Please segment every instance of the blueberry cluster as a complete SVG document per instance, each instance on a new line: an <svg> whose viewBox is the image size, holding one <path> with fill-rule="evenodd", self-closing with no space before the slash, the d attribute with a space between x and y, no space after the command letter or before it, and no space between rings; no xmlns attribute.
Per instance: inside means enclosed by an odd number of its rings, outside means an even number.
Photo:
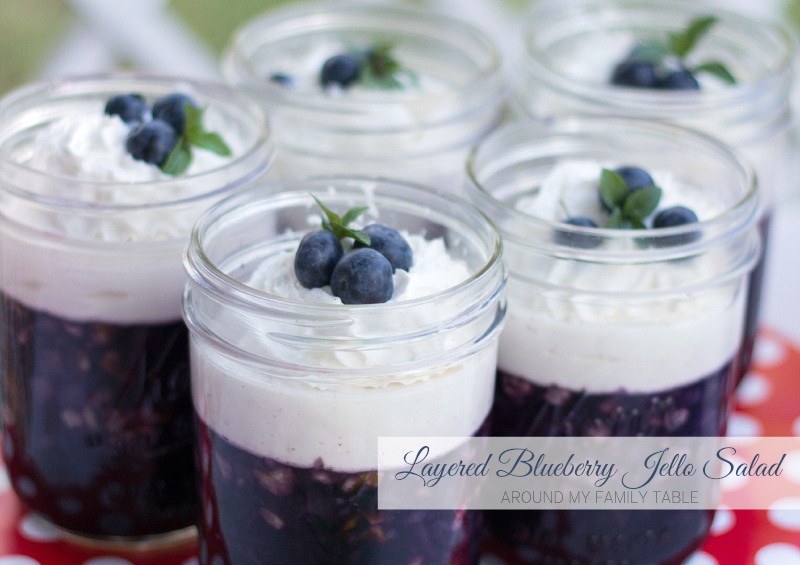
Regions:
<svg viewBox="0 0 800 565"><path fill-rule="evenodd" d="M731 85L736 84L736 80L729 70L719 61L708 61L692 67L687 61L687 57L701 39L719 20L714 16L701 16L692 21L685 30L677 32L669 32L664 40L654 38L637 44L630 52L624 60L617 64L610 79L611 84L621 86L650 89L675 90L700 90L700 85L695 76L698 72L710 74Z"/></svg>
<svg viewBox="0 0 800 565"><path fill-rule="evenodd" d="M616 66L612 78L612 83L619 86L623 86L643 88L673 90L699 90L700 86L692 71L681 66L674 70L660 68L652 62L636 60L628 58Z"/></svg>
<svg viewBox="0 0 800 565"><path fill-rule="evenodd" d="M611 229L648 229L643 222L655 212L661 197L661 189L657 187L651 175L642 168L631 166L623 166L612 171L604 169L601 176L600 189L600 205L610 215L603 227ZM676 206L660 210L652 220L652 229L675 227L698 222L698 217L692 210L683 206ZM596 235L562 231L556 231L554 239L558 244L587 249L598 248L602 243L602 238ZM665 247L681 245L696 241L699 236L698 231L685 234L655 238L651 242L658 247ZM572 216L568 215L563 223L575 226L593 228L599 227L594 220L585 216Z"/></svg>
<svg viewBox="0 0 800 565"><path fill-rule="evenodd" d="M112 116L116 115L132 127L126 142L126 148L133 158L160 166L165 162L171 151L175 148L184 132L186 121L186 105L197 108L195 102L188 96L178 93L171 94L158 99L150 109L141 94L120 94L108 100L105 107L105 113Z"/></svg>
<svg viewBox="0 0 800 565"><path fill-rule="evenodd" d="M342 219L322 206L328 217L323 222L324 229L310 232L302 238L294 258L294 272L299 282L306 288L321 288L330 284L333 294L341 299L344 304L373 304L389 302L394 290L392 274L398 269L409 271L413 261L412 251L408 243L396 230L375 223L359 231L347 229L347 224L360 214L363 208L353 209ZM345 254L340 236L350 237L354 239L353 249Z"/></svg>

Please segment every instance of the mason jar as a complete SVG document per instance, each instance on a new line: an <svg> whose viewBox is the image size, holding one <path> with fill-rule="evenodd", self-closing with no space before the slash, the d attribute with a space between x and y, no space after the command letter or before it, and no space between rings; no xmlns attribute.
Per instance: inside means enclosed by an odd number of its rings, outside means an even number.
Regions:
<svg viewBox="0 0 800 565"><path fill-rule="evenodd" d="M767 249L769 228L776 199L794 190L796 173L792 163L793 131L790 104L792 77L793 44L785 31L776 26L695 2L679 0L571 0L567 2L544 0L530 15L525 25L524 46L515 101L523 113L536 118L577 114L614 115L671 121L712 135L735 149L749 161L758 175L762 207L760 229ZM700 75L701 90L676 91L613 86L609 82L614 69L638 41L666 37L667 33L683 30L693 19L710 13L720 18L689 56L693 62L719 61L725 65L738 81L733 87ZM751 276L742 361L737 380L741 380L750 365L758 324L765 260L763 255Z"/></svg>
<svg viewBox="0 0 800 565"><path fill-rule="evenodd" d="M433 436L466 438L486 435L494 387L498 336L505 310L504 276L499 235L483 214L459 199L410 184L353 178L328 178L275 184L248 190L217 205L196 226L185 262L191 280L184 295L184 316L190 328L192 381L202 488L202 516L200 524L200 563L328 563L476 565L480 541L480 512L459 510L415 511L377 510L378 437L390 436ZM320 226L314 195L342 216L352 206L369 206L364 223L377 220L415 241L414 262L407 276L397 268L394 298L385 304L344 305L323 289L294 291L292 261L302 235ZM456 264L466 278L450 287ZM449 282L424 283L423 273Z"/></svg>
<svg viewBox="0 0 800 565"><path fill-rule="evenodd" d="M505 113L505 84L498 50L486 35L463 22L431 12L379 5L348 5L292 9L271 13L246 25L235 36L223 59L223 72L230 83L256 96L268 110L277 133L278 152L271 177L288 180L328 174L357 174L405 179L447 190L457 190L463 179L463 164L471 145L499 124ZM321 70L328 58L345 53L362 54L381 46L390 46L392 56L401 66L399 87L386 89L357 82L344 88L321 86Z"/></svg>
<svg viewBox="0 0 800 565"><path fill-rule="evenodd" d="M759 209L753 172L738 156L712 138L675 126L636 119L587 117L524 122L498 130L475 149L468 166L470 180L466 188L469 199L492 218L502 235L509 278L507 319L500 340L498 375L492 419L492 435L517 437L564 436L724 436L744 324L749 274L760 255L760 237L755 226ZM576 564L613 563L679 565L705 541L714 513L703 511L601 511L491 511L486 518L493 534L506 543L527 549L541 561ZM595 217L604 215L596 192L602 167L636 166L648 171L662 188L661 206L692 205L701 221L674 227L626 230L585 227L565 223L560 207Z"/></svg>
<svg viewBox="0 0 800 565"><path fill-rule="evenodd" d="M84 78L37 84L11 93L0 102L0 378L2 385L3 456L13 487L23 504L69 533L110 541L167 541L176 532L190 533L197 516L187 330L181 318L181 297L186 278L180 261L194 222L213 203L262 174L271 162L273 147L265 116L256 103L226 87L171 79L117 76ZM138 93L149 101L177 91L190 95L198 105L207 106L205 124L221 133L234 154L228 158L194 155L199 169L172 178L124 153L126 124L103 113L106 101L117 94Z"/></svg>

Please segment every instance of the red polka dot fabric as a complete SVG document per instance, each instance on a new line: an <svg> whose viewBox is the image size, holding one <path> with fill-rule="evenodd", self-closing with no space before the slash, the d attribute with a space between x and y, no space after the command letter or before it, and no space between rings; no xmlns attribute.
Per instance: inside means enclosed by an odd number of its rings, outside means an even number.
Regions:
<svg viewBox="0 0 800 565"><path fill-rule="evenodd" d="M4 472L0 469L0 565L197 565L195 544L191 543L152 552L135 551L127 552L109 551L101 548L79 546L65 540L57 529L23 509L14 495ZM776 331L764 330L759 335L753 369L737 392L736 407L730 423L730 435L747 436L800 436L800 349ZM800 565L800 511L783 509L780 503L765 511L733 511L723 507L717 512L710 537L703 549L692 557L685 565ZM481 565L532 565L519 556L502 552L489 546L484 553ZM797 457L788 459L786 471L790 480L800 483L800 452Z"/></svg>

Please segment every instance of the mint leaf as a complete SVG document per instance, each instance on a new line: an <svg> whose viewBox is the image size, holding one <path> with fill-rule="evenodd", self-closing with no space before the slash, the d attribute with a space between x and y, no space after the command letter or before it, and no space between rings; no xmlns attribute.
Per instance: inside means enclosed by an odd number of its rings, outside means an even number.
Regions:
<svg viewBox="0 0 800 565"><path fill-rule="evenodd" d="M359 242L367 246L371 245L371 240L368 234L359 230L352 230L346 226L357 218L361 214L369 208L367 207L358 207L350 209L343 218L338 215L327 208L317 197L312 194L312 197L324 212L322 219L322 228L331 232L339 239L350 237Z"/></svg>
<svg viewBox="0 0 800 565"><path fill-rule="evenodd" d="M228 157L232 155L231 149L218 133L206 131L203 125L203 116L206 109L197 108L187 102L184 107L185 111L185 122L184 133L182 137L187 145L207 150L223 157Z"/></svg>
<svg viewBox="0 0 800 565"><path fill-rule="evenodd" d="M629 194L625 201L622 211L624 217L636 223L640 223L656 210L662 194L662 190L655 186L650 186L635 191Z"/></svg>
<svg viewBox="0 0 800 565"><path fill-rule="evenodd" d="M398 76L403 75L407 76L413 84L418 84L417 74L402 65L393 55L393 45L386 43L380 43L365 51L358 51L350 53L359 60L362 68L358 81L365 88L388 90L398 90L404 87Z"/></svg>
<svg viewBox="0 0 800 565"><path fill-rule="evenodd" d="M328 209L316 196L312 195L312 197L317 203L323 211L327 219L330 224L341 224L342 220L340 216ZM323 217L323 224L326 220L325 217Z"/></svg>
<svg viewBox="0 0 800 565"><path fill-rule="evenodd" d="M715 76L729 85L734 85L738 83L735 78L725 65L719 62L706 62L692 69L694 73L700 72L704 72Z"/></svg>
<svg viewBox="0 0 800 565"><path fill-rule="evenodd" d="M369 209L368 207L358 207L350 209L341 219L342 224L346 227L360 215Z"/></svg>
<svg viewBox="0 0 800 565"><path fill-rule="evenodd" d="M603 228L612 229L622 229L622 220L623 222L622 211L620 207L614 207L610 216L606 222Z"/></svg>
<svg viewBox="0 0 800 565"><path fill-rule="evenodd" d="M627 197L629 191L626 181L618 174L611 170L603 169L601 174L600 185L600 195L603 202L611 209L623 206Z"/></svg>
<svg viewBox="0 0 800 565"><path fill-rule="evenodd" d="M224 157L228 157L232 155L232 152L230 148L224 141L219 134L212 132L201 131L192 138L191 143L193 146L204 149Z"/></svg>
<svg viewBox="0 0 800 565"><path fill-rule="evenodd" d="M184 174L191 164L193 157L191 149L180 139L160 167L163 173L173 176Z"/></svg>
<svg viewBox="0 0 800 565"><path fill-rule="evenodd" d="M680 33L671 32L668 36L671 50L678 58L683 59L694 48L697 43L718 21L717 16L701 16L692 21L686 29Z"/></svg>
<svg viewBox="0 0 800 565"><path fill-rule="evenodd" d="M627 58L630 61L642 63L651 63L655 65L660 64L665 57L672 52L665 42L657 39L651 39L638 44L632 49Z"/></svg>

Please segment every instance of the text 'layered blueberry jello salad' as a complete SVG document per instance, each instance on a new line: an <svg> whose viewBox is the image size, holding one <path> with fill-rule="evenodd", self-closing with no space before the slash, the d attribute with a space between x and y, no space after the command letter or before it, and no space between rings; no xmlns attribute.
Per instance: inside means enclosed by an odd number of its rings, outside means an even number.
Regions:
<svg viewBox="0 0 800 565"><path fill-rule="evenodd" d="M255 105L222 88L223 99L215 88L167 81L108 77L34 86L9 96L0 103L0 299L2 310L3 456L15 489L24 503L57 525L83 536L147 538L192 526L196 507L187 330L180 317L180 296L185 280L179 260L193 222L223 188L231 189L264 169L269 162L266 122Z"/></svg>
<svg viewBox="0 0 800 565"><path fill-rule="evenodd" d="M192 330L192 365L194 400L199 422L204 504L201 531L201 562L249 563L252 555L258 559L315 564L477 564L479 533L479 513L460 511L383 512L377 509L377 438L383 436L450 436L463 438L486 434L494 380L501 268L490 250L462 225L459 229L446 217L446 208L466 205L416 188L362 181L307 195L289 185L290 200L251 214L261 221L236 220L264 233L264 221L273 227L272 237L244 245L218 266L248 289L261 315L237 322L209 317L203 286L193 283L187 296L186 315ZM209 223L206 247L213 250L236 214L259 209L269 198L230 208L232 219ZM465 322L463 309L488 292L489 299ZM204 272L190 248L189 269L193 279ZM472 221L484 221L476 210L468 209ZM229 344L222 349L212 339Z"/></svg>

